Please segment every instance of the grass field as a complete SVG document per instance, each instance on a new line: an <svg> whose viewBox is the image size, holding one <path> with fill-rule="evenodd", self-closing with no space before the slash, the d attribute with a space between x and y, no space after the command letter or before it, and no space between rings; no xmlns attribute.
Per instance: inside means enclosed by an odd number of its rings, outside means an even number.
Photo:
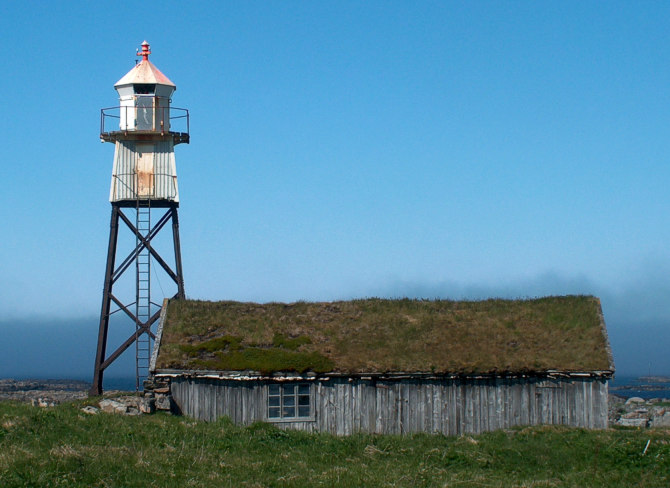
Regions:
<svg viewBox="0 0 670 488"><path fill-rule="evenodd" d="M187 418L162 415L127 417L108 414L88 415L79 410L80 404L68 404L46 409L0 401L0 487L189 487L295 487L312 486L467 487L670 487L670 430L623 430L593 431L556 427L525 428L480 435L448 438L440 435L386 436L362 435L340 438L329 435L282 431L266 424L257 424L244 428L235 426L225 419L215 423L196 422Z"/></svg>

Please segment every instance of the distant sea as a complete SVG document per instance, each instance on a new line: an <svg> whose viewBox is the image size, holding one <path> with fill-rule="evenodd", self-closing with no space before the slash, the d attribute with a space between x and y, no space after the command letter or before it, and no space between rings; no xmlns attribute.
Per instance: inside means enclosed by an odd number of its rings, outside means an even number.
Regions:
<svg viewBox="0 0 670 488"><path fill-rule="evenodd" d="M109 378L105 377L103 381L103 389L106 391L112 390L131 391L135 391L136 385L136 381L135 377L115 377Z"/></svg>
<svg viewBox="0 0 670 488"><path fill-rule="evenodd" d="M109 377L105 376L103 380L103 390L106 391L114 390L127 391L135 391L136 385L136 380L134 376L120 377ZM84 378L74 378L79 379L88 383L90 388L90 380L89 376Z"/></svg>
<svg viewBox="0 0 670 488"><path fill-rule="evenodd" d="M670 377L666 376L644 376L640 377L630 376L617 376L609 382L609 393L625 398L638 397L646 399L653 398L661 398L670 399Z"/></svg>

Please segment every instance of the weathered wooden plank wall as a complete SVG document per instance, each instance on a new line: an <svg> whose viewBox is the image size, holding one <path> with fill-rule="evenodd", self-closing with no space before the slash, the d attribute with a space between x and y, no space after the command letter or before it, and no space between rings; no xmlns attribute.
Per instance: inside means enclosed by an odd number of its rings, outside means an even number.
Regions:
<svg viewBox="0 0 670 488"><path fill-rule="evenodd" d="M524 378L419 380L374 380L331 378L325 381L315 380L313 386L314 420L278 423L279 427L346 435L358 432L371 432L387 434L401 434L413 432L437 432L449 435L484 432L521 425L560 424L589 428L607 428L607 387L606 379L577 378L565 379ZM228 416L237 424L247 424L257 421L266 421L266 382L177 377L172 380L172 396L183 413L201 420L211 421L222 416Z"/></svg>

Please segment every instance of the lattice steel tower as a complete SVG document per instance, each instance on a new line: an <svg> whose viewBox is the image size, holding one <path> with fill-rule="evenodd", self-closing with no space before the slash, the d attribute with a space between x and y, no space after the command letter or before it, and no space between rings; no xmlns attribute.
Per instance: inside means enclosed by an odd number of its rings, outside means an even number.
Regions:
<svg viewBox="0 0 670 488"><path fill-rule="evenodd" d="M175 145L189 142L189 115L187 110L171 107L171 96L177 87L149 61L150 47L145 40L139 53L141 61L114 85L119 95L119 106L101 109L101 141L115 143L115 150L110 195L112 208L109 241L93 381L90 394L97 395L102 392L104 370L135 343L136 387L138 391L149 371L149 363L154 335L152 327L159 317L161 303L152 297L152 276L157 279L164 297L166 292L160 280L160 274L167 275L173 283L170 288L176 287L175 297L185 297L181 260L178 217L179 198L174 150ZM107 341L111 315L121 311L134 322L134 332L108 356ZM134 243L120 264L116 264L120 220L129 229ZM160 242L159 233L171 221L172 237L169 241L170 255L165 260L153 243ZM134 270L134 293L124 297L115 293L115 286L124 275L128 282ZM121 293L133 287L124 282L125 287L117 286Z"/></svg>

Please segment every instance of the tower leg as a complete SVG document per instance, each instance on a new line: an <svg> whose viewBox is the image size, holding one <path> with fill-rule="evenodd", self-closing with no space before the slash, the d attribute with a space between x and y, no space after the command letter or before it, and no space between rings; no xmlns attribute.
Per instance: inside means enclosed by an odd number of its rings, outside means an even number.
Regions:
<svg viewBox="0 0 670 488"><path fill-rule="evenodd" d="M107 336L109 325L112 285L112 275L114 271L118 233L118 225L120 208L116 205L112 205L112 209L107 259L100 318L96 357L95 361L93 382L89 394L92 395L99 395L102 393L103 375L103 364L105 357L107 342Z"/></svg>
<svg viewBox="0 0 670 488"><path fill-rule="evenodd" d="M152 227L150 219L140 226L139 217L134 224L124 213L120 205L113 202L108 251L100 319L98 340L93 381L89 394L98 395L102 394L104 370L109 366L132 344L136 343L136 378L140 377L137 366L137 361L150 357L149 350L138 344L138 340L145 340L149 345L154 337L151 327L160 317L160 309L152 314L149 280L149 259L155 260L158 269L162 269L177 285L177 292L174 297L185 298L180 246L177 204L170 205L164 215ZM135 332L107 356L107 344L110 314L121 311L135 323ZM137 266L144 266L142 276L138 273L135 280L136 286L135 303L123 303L113 293L114 284L131 266L134 261ZM171 219L175 261L175 271L171 268L152 246L151 241ZM136 248L116 267L116 254L120 219L136 237ZM112 302L118 309L111 313ZM138 379L137 384L138 391L140 383Z"/></svg>
<svg viewBox="0 0 670 488"><path fill-rule="evenodd" d="M176 270L178 291L177 294L177 298L185 298L185 294L183 274L182 267L181 254L179 232L179 226L177 206L176 206L172 208L172 224L173 240L175 259L175 266Z"/></svg>

